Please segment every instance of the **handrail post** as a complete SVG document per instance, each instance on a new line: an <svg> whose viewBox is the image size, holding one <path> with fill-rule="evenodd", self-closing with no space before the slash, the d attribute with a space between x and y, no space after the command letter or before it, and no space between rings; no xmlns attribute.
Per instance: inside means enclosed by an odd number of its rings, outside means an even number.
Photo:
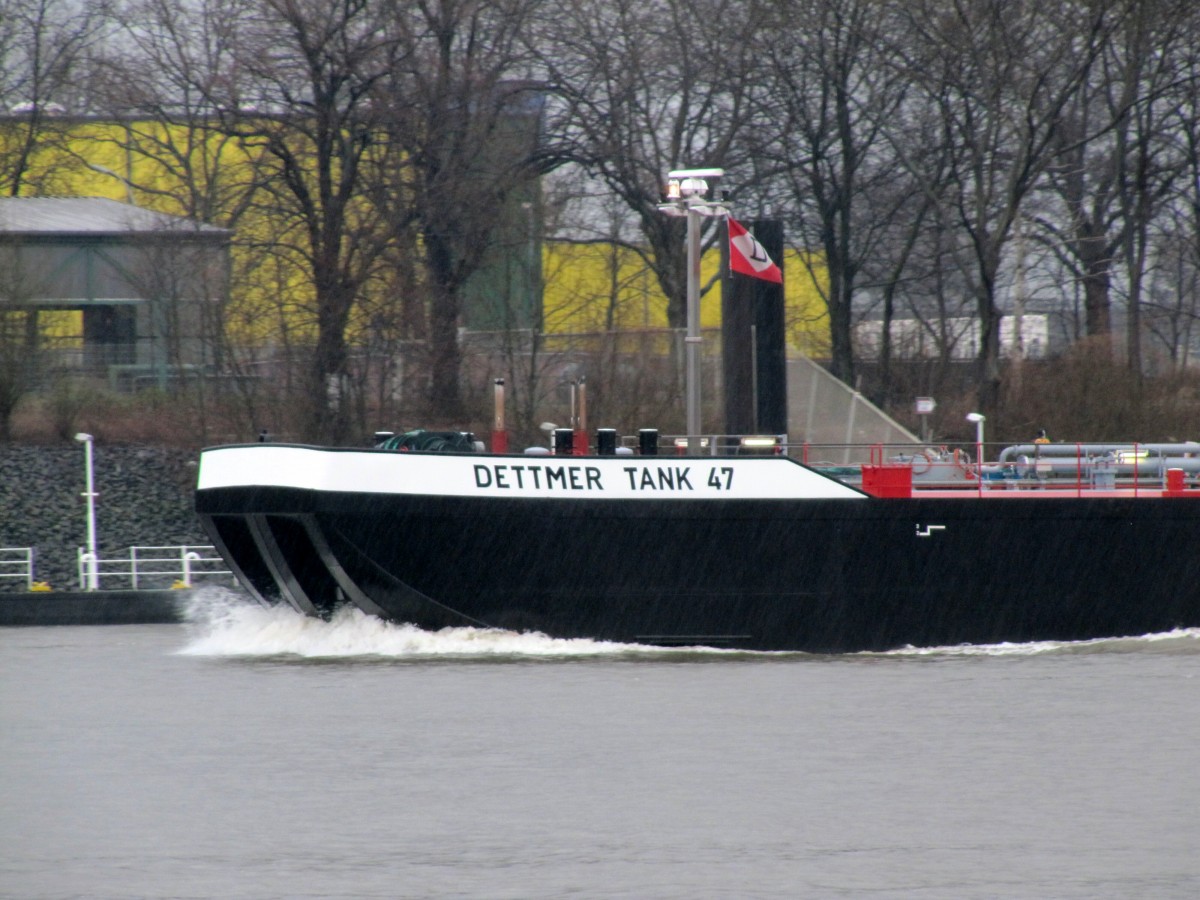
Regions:
<svg viewBox="0 0 1200 900"><path fill-rule="evenodd" d="M1075 496L1080 497L1084 496L1084 446L1076 440L1075 445Z"/></svg>
<svg viewBox="0 0 1200 900"><path fill-rule="evenodd" d="M78 572L81 588L90 591L98 590L98 560L96 554L89 551L81 551L78 557Z"/></svg>
<svg viewBox="0 0 1200 900"><path fill-rule="evenodd" d="M182 580L189 589L192 585L192 573L191 564L200 560L201 558L199 554L193 551L188 551L186 545L180 549L184 551L182 557Z"/></svg>

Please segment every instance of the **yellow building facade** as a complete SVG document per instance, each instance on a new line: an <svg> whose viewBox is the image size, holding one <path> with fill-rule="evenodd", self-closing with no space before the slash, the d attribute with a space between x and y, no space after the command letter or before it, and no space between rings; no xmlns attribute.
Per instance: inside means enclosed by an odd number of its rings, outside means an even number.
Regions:
<svg viewBox="0 0 1200 900"><path fill-rule="evenodd" d="M260 176L254 150L215 132L149 122L116 123L88 121L52 122L56 138L40 147L22 181L21 196L93 196L118 200L180 216L200 216L211 224L233 229L233 281L225 323L226 337L234 343L277 343L285 330L285 343L301 343L315 335L314 292L305 264L299 227L268 206L245 202ZM640 254L627 247L605 243L577 243L548 239L541 243L542 329L550 336L667 329L667 299ZM822 293L826 273L816 258L791 250L785 254L785 317L789 351L818 357L827 355L828 319ZM701 328L720 328L719 251L711 248L702 258L702 282L710 287L701 298ZM60 346L83 339L80 313L59 311L42 316L43 334ZM349 342L365 341L372 317L365 313L352 321ZM16 116L0 128L0 141L12 145L25 121ZM388 286L378 285L373 303L387 303ZM267 244L275 244L277 252L263 253Z"/></svg>
<svg viewBox="0 0 1200 900"><path fill-rule="evenodd" d="M635 250L618 244L594 243L583 244L549 241L543 251L543 302L545 331L551 334L578 334L668 328L667 299L653 273ZM783 261L786 329L790 351L812 356L824 356L828 345L828 315L821 289L826 282L824 269L813 262L811 257L789 249ZM717 329L721 327L720 251L711 247L701 258L701 283L708 288L701 296L701 329Z"/></svg>

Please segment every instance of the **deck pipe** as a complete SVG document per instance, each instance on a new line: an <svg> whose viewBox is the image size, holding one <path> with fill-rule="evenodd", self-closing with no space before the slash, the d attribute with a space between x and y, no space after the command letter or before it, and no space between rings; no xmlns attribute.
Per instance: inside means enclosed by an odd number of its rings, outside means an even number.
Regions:
<svg viewBox="0 0 1200 900"><path fill-rule="evenodd" d="M1176 469L1189 474L1200 473L1200 442L1188 442L1132 444L1126 443L1048 444L1024 444L1007 447L999 456L999 463L1034 466L1046 474L1070 477L1093 468L1103 469L1118 476L1146 476L1163 478L1169 470ZM1120 459L1119 454L1140 454L1136 459Z"/></svg>
<svg viewBox="0 0 1200 900"><path fill-rule="evenodd" d="M505 382L503 378L496 378L494 382L494 421L492 435L492 452L497 453L508 453L508 437L505 420L505 395L504 388Z"/></svg>
<svg viewBox="0 0 1200 900"><path fill-rule="evenodd" d="M586 380L581 377L578 382L578 417L575 423L575 430L573 446L575 455L586 455L588 450L587 415L586 390Z"/></svg>
<svg viewBox="0 0 1200 900"><path fill-rule="evenodd" d="M1181 458L1200 457L1200 443L1192 441L1169 443L1061 443L1039 444L1031 443L1014 445L1004 448L999 457L999 462L1011 462L1021 455L1042 457L1051 456L1076 458L1121 453L1143 452L1160 457L1169 456L1177 456Z"/></svg>

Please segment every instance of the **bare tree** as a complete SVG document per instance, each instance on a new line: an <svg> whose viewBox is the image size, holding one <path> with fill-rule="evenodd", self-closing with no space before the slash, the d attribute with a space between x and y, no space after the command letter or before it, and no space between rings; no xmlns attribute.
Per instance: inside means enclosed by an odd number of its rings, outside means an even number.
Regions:
<svg viewBox="0 0 1200 900"><path fill-rule="evenodd" d="M1115 270L1130 257L1121 252L1148 222L1175 177L1177 164L1165 158L1175 142L1162 139L1170 132L1163 115L1170 116L1173 103L1165 98L1176 94L1180 46L1195 32L1195 6L1180 0L1147 0L1131 5L1128 14L1105 42L1098 63L1064 112L1057 139L1063 149L1047 172L1048 183L1066 210L1049 209L1035 217L1047 242L1083 287L1086 335L1108 335L1112 329L1111 296ZM1128 280L1138 283L1140 276L1127 271Z"/></svg>
<svg viewBox="0 0 1200 900"><path fill-rule="evenodd" d="M1143 302L1144 310L1142 321L1151 347L1163 351L1176 372L1184 372L1193 361L1197 333L1200 328L1200 260L1196 252L1194 221L1186 203L1175 202L1168 205L1168 210L1156 217L1157 227L1153 236L1153 261L1148 270Z"/></svg>
<svg viewBox="0 0 1200 900"><path fill-rule="evenodd" d="M263 258L276 252L274 246L261 238L278 227L278 212L269 224L268 204L258 202L258 193L268 178L265 155L225 128L217 103L240 94L246 83L238 68L242 28L249 14L247 4L208 0L183 5L167 0L129 0L116 10L120 38L110 43L95 65L96 102L107 118L86 128L86 139L72 142L71 151L81 165L123 180L129 201L185 218L190 228L206 222L235 232L229 272L216 273L181 257L141 266L151 297L171 297L178 293L168 282L181 275L191 296L204 298L187 318L188 333L174 338L198 344L188 359L206 361L206 377L188 381L189 390L176 398L192 404L191 417L207 440L213 397L209 384L221 384L221 397L235 391L247 412L240 423L220 423L240 434L254 434L264 421L260 406L287 407L279 395L268 401L258 396L271 381L254 377L258 349L229 341L234 331L263 334L263 324L238 321L239 329L229 327L250 308L263 320L275 290L260 274L265 270ZM99 158L117 165L119 172L95 164Z"/></svg>
<svg viewBox="0 0 1200 900"><path fill-rule="evenodd" d="M854 302L862 267L882 250L881 238L910 200L903 189L896 191L897 171L882 136L903 102L907 85L881 61L889 25L886 7L878 0L849 0L837 4L810 0L793 0L775 5L763 36L770 89L765 92L763 113L756 122L757 165L784 187L781 200L803 246L823 253L827 279L814 279L829 311L832 373L847 383L854 384Z"/></svg>
<svg viewBox="0 0 1200 900"><path fill-rule="evenodd" d="M907 74L941 112L944 141L951 154L946 180L949 207L971 244L973 290L979 323L978 402L986 412L995 409L1001 384L999 287L1005 249L1021 205L1061 149L1058 134L1064 112L1080 91L1121 11L1105 3L1047 4L1026 0L957 0L950 4L929 0L903 4L902 20L908 24L901 60Z"/></svg>
<svg viewBox="0 0 1200 900"><path fill-rule="evenodd" d="M1158 217L1159 233L1156 242L1159 261L1157 282L1152 291L1153 312L1147 325L1160 335L1177 365L1185 368L1195 351L1194 339L1200 319L1200 49L1200 16L1192 15L1188 20L1187 38L1176 50L1177 76L1165 99L1171 112L1167 132L1179 160L1180 171Z"/></svg>
<svg viewBox="0 0 1200 900"><path fill-rule="evenodd" d="M1178 133L1180 90L1188 77L1179 71L1184 55L1191 52L1189 44L1195 40L1198 17L1194 5L1142 0L1127 20L1123 42L1130 47L1130 56L1139 59L1123 76L1141 81L1140 101L1133 106L1127 128L1117 129L1118 146L1122 163L1118 200L1123 220L1127 223L1122 247L1128 287L1126 302L1126 362L1135 385L1140 386L1143 373L1142 313L1156 228L1155 219L1176 178L1187 171L1186 154L1180 152L1179 142L1168 138Z"/></svg>
<svg viewBox="0 0 1200 900"><path fill-rule="evenodd" d="M217 0L199 0L194 4L180 4L167 0L132 0L120 9L121 37L105 52L97 90L104 110L115 126L109 138L98 132L89 137L89 143L108 142L114 154L125 159L124 172L114 173L127 179L134 198L165 212L229 228L236 228L255 200L255 191L266 179L261 158L222 127L219 102L233 99L249 88L248 79L240 75L241 29L250 13L246 4Z"/></svg>
<svg viewBox="0 0 1200 900"><path fill-rule="evenodd" d="M0 252L0 442L7 442L11 437L12 417L21 401L35 385L39 368L40 336L37 309L28 305L28 301L37 295L35 284L25 271L18 247L6 246Z"/></svg>
<svg viewBox="0 0 1200 900"><path fill-rule="evenodd" d="M390 177L382 180L377 198L398 238L420 249L429 294L428 321L431 414L451 420L462 416L460 328L464 285L486 263L488 248L505 232L523 233L526 217L521 204L536 202L536 177L555 163L541 143L541 117L546 85L529 77L534 63L525 39L536 27L541 0L500 0L488 4L458 0L421 0L415 3L395 2L386 27L396 43L388 74L376 84L375 96L388 142L400 152ZM412 228L420 240L402 236Z"/></svg>
<svg viewBox="0 0 1200 900"><path fill-rule="evenodd" d="M11 196L53 192L61 187L60 168L43 149L63 146L68 123L63 119L64 113L80 113L87 102L87 78L89 58L108 26L109 4L106 0L87 2L72 0L0 0L0 107L13 116L0 147L0 190Z"/></svg>
<svg viewBox="0 0 1200 900"><path fill-rule="evenodd" d="M684 231L680 220L663 216L657 209L666 173L673 168L718 166L728 169L730 186L739 191L752 175L749 150L742 142L742 130L766 85L753 73L759 25L763 22L762 5L710 0L577 0L563 5L548 31L543 64L563 100L561 127L570 156L624 202L648 251L646 257L668 299L668 322L674 329L686 326L686 277Z"/></svg>
<svg viewBox="0 0 1200 900"><path fill-rule="evenodd" d="M375 5L359 0L333 4L312 0L271 0L251 5L238 27L236 62L242 81L213 87L209 98L225 129L263 159L266 177L259 198L270 197L274 212L290 223L276 237L280 250L289 254L308 278L312 294L315 341L305 374L303 430L306 436L340 442L349 436L347 327L355 304L381 253L379 214L370 204L361 201L366 171L382 151L379 112L374 93L396 63L386 15Z"/></svg>

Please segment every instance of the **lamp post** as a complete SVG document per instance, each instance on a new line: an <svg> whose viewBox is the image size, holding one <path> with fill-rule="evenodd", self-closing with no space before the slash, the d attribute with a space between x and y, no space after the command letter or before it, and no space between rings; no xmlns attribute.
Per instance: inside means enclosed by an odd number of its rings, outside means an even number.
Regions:
<svg viewBox="0 0 1200 900"><path fill-rule="evenodd" d="M709 191L709 181L724 176L724 170L719 168L673 170L668 173L666 202L658 205L659 211L672 216L687 216L687 331L685 339L686 361L686 405L688 452L693 455L699 452L701 445L700 351L702 340L699 321L700 245L701 217L725 217L729 212L722 203L705 199Z"/></svg>
<svg viewBox="0 0 1200 900"><path fill-rule="evenodd" d="M86 490L83 495L87 501L87 590L94 591L98 589L98 560L96 548L95 505L96 492L94 490L93 435L85 433L76 433L75 440L83 443L85 450Z"/></svg>
<svg viewBox="0 0 1200 900"><path fill-rule="evenodd" d="M971 422L975 423L976 429L977 461L980 468L980 473L982 474L984 436L984 423L986 418L983 414L976 412L967 413L966 419Z"/></svg>

